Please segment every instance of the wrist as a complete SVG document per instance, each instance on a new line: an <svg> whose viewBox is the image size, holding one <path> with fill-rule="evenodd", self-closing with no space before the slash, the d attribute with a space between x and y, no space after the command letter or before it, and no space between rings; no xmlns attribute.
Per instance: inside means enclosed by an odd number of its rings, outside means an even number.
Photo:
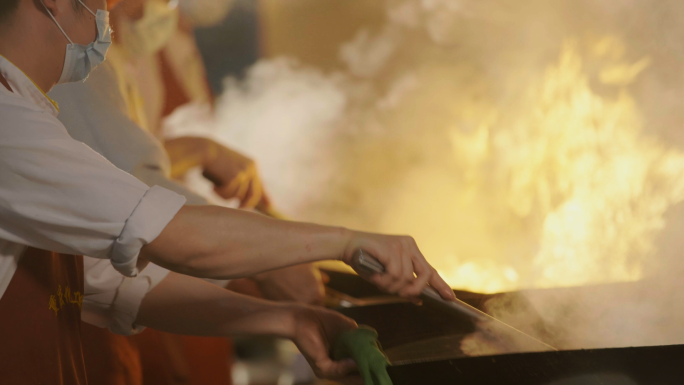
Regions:
<svg viewBox="0 0 684 385"><path fill-rule="evenodd" d="M211 166L217 160L218 156L218 148L216 143L210 139L201 137L197 137L196 140L198 144L198 147L200 147L203 155L202 162L202 167L205 169Z"/></svg>
<svg viewBox="0 0 684 385"><path fill-rule="evenodd" d="M266 308L262 308L260 311L252 312L252 316L248 318L245 329L249 331L245 334L258 335L267 335L290 340L295 338L298 319L302 319L298 314L300 310L296 308L296 304L283 304L270 301L263 301L268 304Z"/></svg>
<svg viewBox="0 0 684 385"><path fill-rule="evenodd" d="M323 226L303 223L299 223L294 226L301 226L302 246L306 250L302 250L303 256L296 261L296 264L311 263L323 261L338 260L344 260L346 251L350 245L354 232L342 227Z"/></svg>
<svg viewBox="0 0 684 385"><path fill-rule="evenodd" d="M349 258L346 257L353 253L352 247L353 249L352 240L353 242L355 231L344 228L341 228L341 237L343 246L337 258L337 260L347 263Z"/></svg>
<svg viewBox="0 0 684 385"><path fill-rule="evenodd" d="M294 340L297 335L297 325L303 320L311 317L311 313L313 310L306 306L298 304L288 304L284 305L286 314L284 318L282 333L284 333L279 337L285 338L290 340Z"/></svg>

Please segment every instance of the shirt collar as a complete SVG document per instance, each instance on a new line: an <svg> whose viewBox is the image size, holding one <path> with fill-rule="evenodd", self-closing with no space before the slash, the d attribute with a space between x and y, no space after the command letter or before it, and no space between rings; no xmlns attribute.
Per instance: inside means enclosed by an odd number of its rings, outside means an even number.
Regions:
<svg viewBox="0 0 684 385"><path fill-rule="evenodd" d="M8 60L4 56L0 55L0 73L7 81L15 95L32 102L51 114L56 117L59 113L59 109L57 103L46 95L34 82L17 67ZM0 87L5 87L0 85Z"/></svg>

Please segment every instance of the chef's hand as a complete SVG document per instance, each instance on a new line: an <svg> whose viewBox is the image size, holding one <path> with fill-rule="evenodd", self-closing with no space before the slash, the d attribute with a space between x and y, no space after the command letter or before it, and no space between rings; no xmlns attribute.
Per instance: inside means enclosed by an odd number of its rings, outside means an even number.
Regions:
<svg viewBox="0 0 684 385"><path fill-rule="evenodd" d="M413 238L406 236L395 236L358 232L353 232L345 249L342 260L352 267L352 257L359 247L374 257L385 266L385 273L379 274L374 274L369 278L371 282L386 292L416 301L425 287L429 285L436 289L445 300L452 300L456 298L452 290L431 265L425 259ZM358 271L361 275L364 272Z"/></svg>
<svg viewBox="0 0 684 385"><path fill-rule="evenodd" d="M317 377L327 379L339 379L347 376L357 368L353 360L349 359L338 361L333 361L330 356L330 351L340 335L344 332L358 327L354 321L336 312L318 307L302 306L295 312L293 341L309 363Z"/></svg>
<svg viewBox="0 0 684 385"><path fill-rule="evenodd" d="M237 198L240 202L240 208L244 208L251 209L259 205L262 200L267 200L262 183L258 174L256 165L254 161L238 152L214 142L210 149L205 163L203 169L203 175L208 179L213 182L215 186L214 190L220 196L225 199L230 199Z"/></svg>
<svg viewBox="0 0 684 385"><path fill-rule="evenodd" d="M216 193L224 199L238 199L242 208L253 208L259 205L268 207L268 201L263 190L262 184L257 172L257 168L254 161L238 152L228 148L208 138L187 136L166 140L164 144L172 164L171 173L172 178L179 178L186 174L189 170L195 167L201 167L204 176L214 184Z"/></svg>
<svg viewBox="0 0 684 385"><path fill-rule="evenodd" d="M325 290L321 273L315 265L311 264L303 264L281 269L275 270L257 275L252 278L256 283L263 296L267 299L279 301L293 301L306 304L317 305L323 304L325 295Z"/></svg>

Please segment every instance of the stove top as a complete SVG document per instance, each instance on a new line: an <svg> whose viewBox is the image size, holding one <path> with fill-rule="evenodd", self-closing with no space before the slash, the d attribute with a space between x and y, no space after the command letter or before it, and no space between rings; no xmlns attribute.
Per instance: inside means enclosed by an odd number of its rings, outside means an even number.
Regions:
<svg viewBox="0 0 684 385"><path fill-rule="evenodd" d="M400 363L389 368L390 375L395 385L415 385L419 384L442 385L612 385L680 385L684 383L684 345L623 348L513 354L492 356L440 359L433 361L406 363Z"/></svg>

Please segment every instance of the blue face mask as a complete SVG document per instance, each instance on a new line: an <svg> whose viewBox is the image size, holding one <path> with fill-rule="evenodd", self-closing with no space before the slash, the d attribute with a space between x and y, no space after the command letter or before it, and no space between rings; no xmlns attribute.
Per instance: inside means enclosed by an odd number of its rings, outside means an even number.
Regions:
<svg viewBox="0 0 684 385"><path fill-rule="evenodd" d="M81 0L77 0L96 18L97 32L97 36L95 41L86 46L78 44L74 44L44 4L43 4L50 16L70 43L67 45L64 66L58 84L81 81L85 80L93 69L104 61L106 57L106 53L111 44L111 28L109 22L109 12L102 10L97 10L97 13L92 12Z"/></svg>

